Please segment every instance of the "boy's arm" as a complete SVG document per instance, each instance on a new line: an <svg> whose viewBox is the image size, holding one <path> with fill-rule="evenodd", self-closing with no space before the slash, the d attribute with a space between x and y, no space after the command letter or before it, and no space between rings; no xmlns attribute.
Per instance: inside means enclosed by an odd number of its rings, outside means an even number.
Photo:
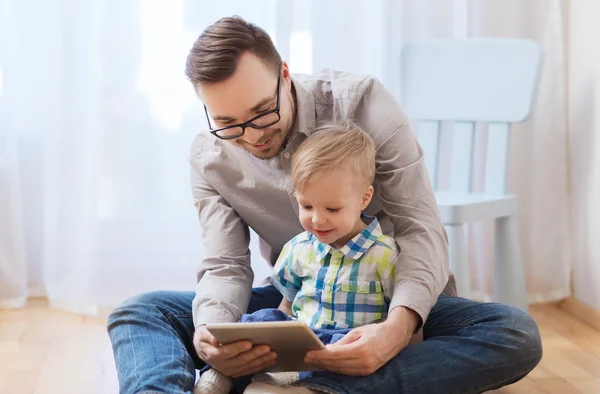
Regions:
<svg viewBox="0 0 600 394"><path fill-rule="evenodd" d="M284 312L289 316L293 316L292 307L292 302L289 301L284 298L283 298L281 303L280 304L278 309Z"/></svg>
<svg viewBox="0 0 600 394"><path fill-rule="evenodd" d="M285 244L272 271L271 284L278 289L283 296L283 300L290 302L290 306L302 285L302 280L296 273L293 266L294 264L294 256L297 251L295 245L296 247L295 238ZM283 311L289 314L291 314L284 310Z"/></svg>

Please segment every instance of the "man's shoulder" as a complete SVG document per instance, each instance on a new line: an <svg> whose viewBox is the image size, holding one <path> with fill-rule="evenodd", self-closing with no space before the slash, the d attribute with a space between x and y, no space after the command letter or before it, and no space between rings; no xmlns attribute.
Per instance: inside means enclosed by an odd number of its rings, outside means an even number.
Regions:
<svg viewBox="0 0 600 394"><path fill-rule="evenodd" d="M351 73L330 69L326 69L310 75L302 75L294 78L306 91L310 92L314 100L316 117L315 122L317 127L335 120L340 121L350 120L358 125L372 137L377 147L381 146L395 131L407 123L407 119L399 103L390 92L375 76Z"/></svg>
<svg viewBox="0 0 600 394"><path fill-rule="evenodd" d="M190 145L189 156L190 162L193 164L200 164L207 160L222 158L227 155L226 148L223 142L209 133L208 130L197 134Z"/></svg>
<svg viewBox="0 0 600 394"><path fill-rule="evenodd" d="M327 68L316 72L312 74L294 74L294 79L298 82L302 84L304 88L312 92L315 98L315 104L332 104L334 100L345 99L358 99L375 84L379 83L376 77L365 74L351 73L346 71Z"/></svg>

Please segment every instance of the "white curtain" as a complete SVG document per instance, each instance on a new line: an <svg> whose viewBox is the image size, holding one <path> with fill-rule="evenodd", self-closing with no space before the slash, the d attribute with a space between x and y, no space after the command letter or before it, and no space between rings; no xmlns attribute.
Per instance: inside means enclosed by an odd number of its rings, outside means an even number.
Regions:
<svg viewBox="0 0 600 394"><path fill-rule="evenodd" d="M574 264L573 269L573 296L600 311L600 263L600 245L598 241L600 233L600 161L600 45L600 27L596 16L600 14L600 2L593 0L582 0L570 3L568 28L569 28L569 132L571 190L573 225Z"/></svg>
<svg viewBox="0 0 600 394"><path fill-rule="evenodd" d="M565 5L559 0L506 1L380 0L279 1L109 0L74 1L0 0L0 307L20 307L29 297L46 295L54 307L85 314L105 313L129 295L152 289L193 289L196 266L202 258L202 244L189 189L188 147L195 134L206 128L201 105L183 74L186 54L201 30L221 16L238 14L268 30L293 72L310 72L327 66L378 76L395 94L399 93L399 52L402 44L413 39L431 37L501 36L534 38L545 48L544 78L533 120L517 128L512 141L510 190L519 196L521 238L531 301L557 300L570 294L570 237L566 183L564 61L562 19ZM478 225L485 231L473 231L472 250L475 287L483 299L490 293L490 233L485 224ZM253 239L253 261L259 281L268 271Z"/></svg>

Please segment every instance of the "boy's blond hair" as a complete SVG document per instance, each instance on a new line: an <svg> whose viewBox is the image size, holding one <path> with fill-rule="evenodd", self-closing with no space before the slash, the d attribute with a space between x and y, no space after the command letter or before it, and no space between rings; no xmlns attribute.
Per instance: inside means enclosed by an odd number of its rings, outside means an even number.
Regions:
<svg viewBox="0 0 600 394"><path fill-rule="evenodd" d="M344 123L330 123L317 128L300 146L294 155L292 162L292 178L294 190L301 190L312 178L324 172L339 169L350 169L362 186L373 185L375 173L375 146L370 136L357 125L350 122Z"/></svg>

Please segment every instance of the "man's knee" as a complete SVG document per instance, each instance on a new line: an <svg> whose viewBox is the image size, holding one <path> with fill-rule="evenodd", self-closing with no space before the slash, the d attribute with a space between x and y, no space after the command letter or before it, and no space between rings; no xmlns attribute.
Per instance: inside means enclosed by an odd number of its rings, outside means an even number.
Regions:
<svg viewBox="0 0 600 394"><path fill-rule="evenodd" d="M148 321L148 317L152 316L155 317L160 314L159 305L164 302L164 300L168 298L168 292L162 291L152 291L135 295L129 298L111 312L108 318L107 329L109 332L116 327L126 323L134 324L138 322Z"/></svg>
<svg viewBox="0 0 600 394"><path fill-rule="evenodd" d="M500 312L505 334L506 345L514 350L512 357L514 357L513 362L521 362L528 371L532 370L541 360L543 352L541 339L538 326L532 317L527 313L517 308L504 305L499 308L498 314Z"/></svg>

